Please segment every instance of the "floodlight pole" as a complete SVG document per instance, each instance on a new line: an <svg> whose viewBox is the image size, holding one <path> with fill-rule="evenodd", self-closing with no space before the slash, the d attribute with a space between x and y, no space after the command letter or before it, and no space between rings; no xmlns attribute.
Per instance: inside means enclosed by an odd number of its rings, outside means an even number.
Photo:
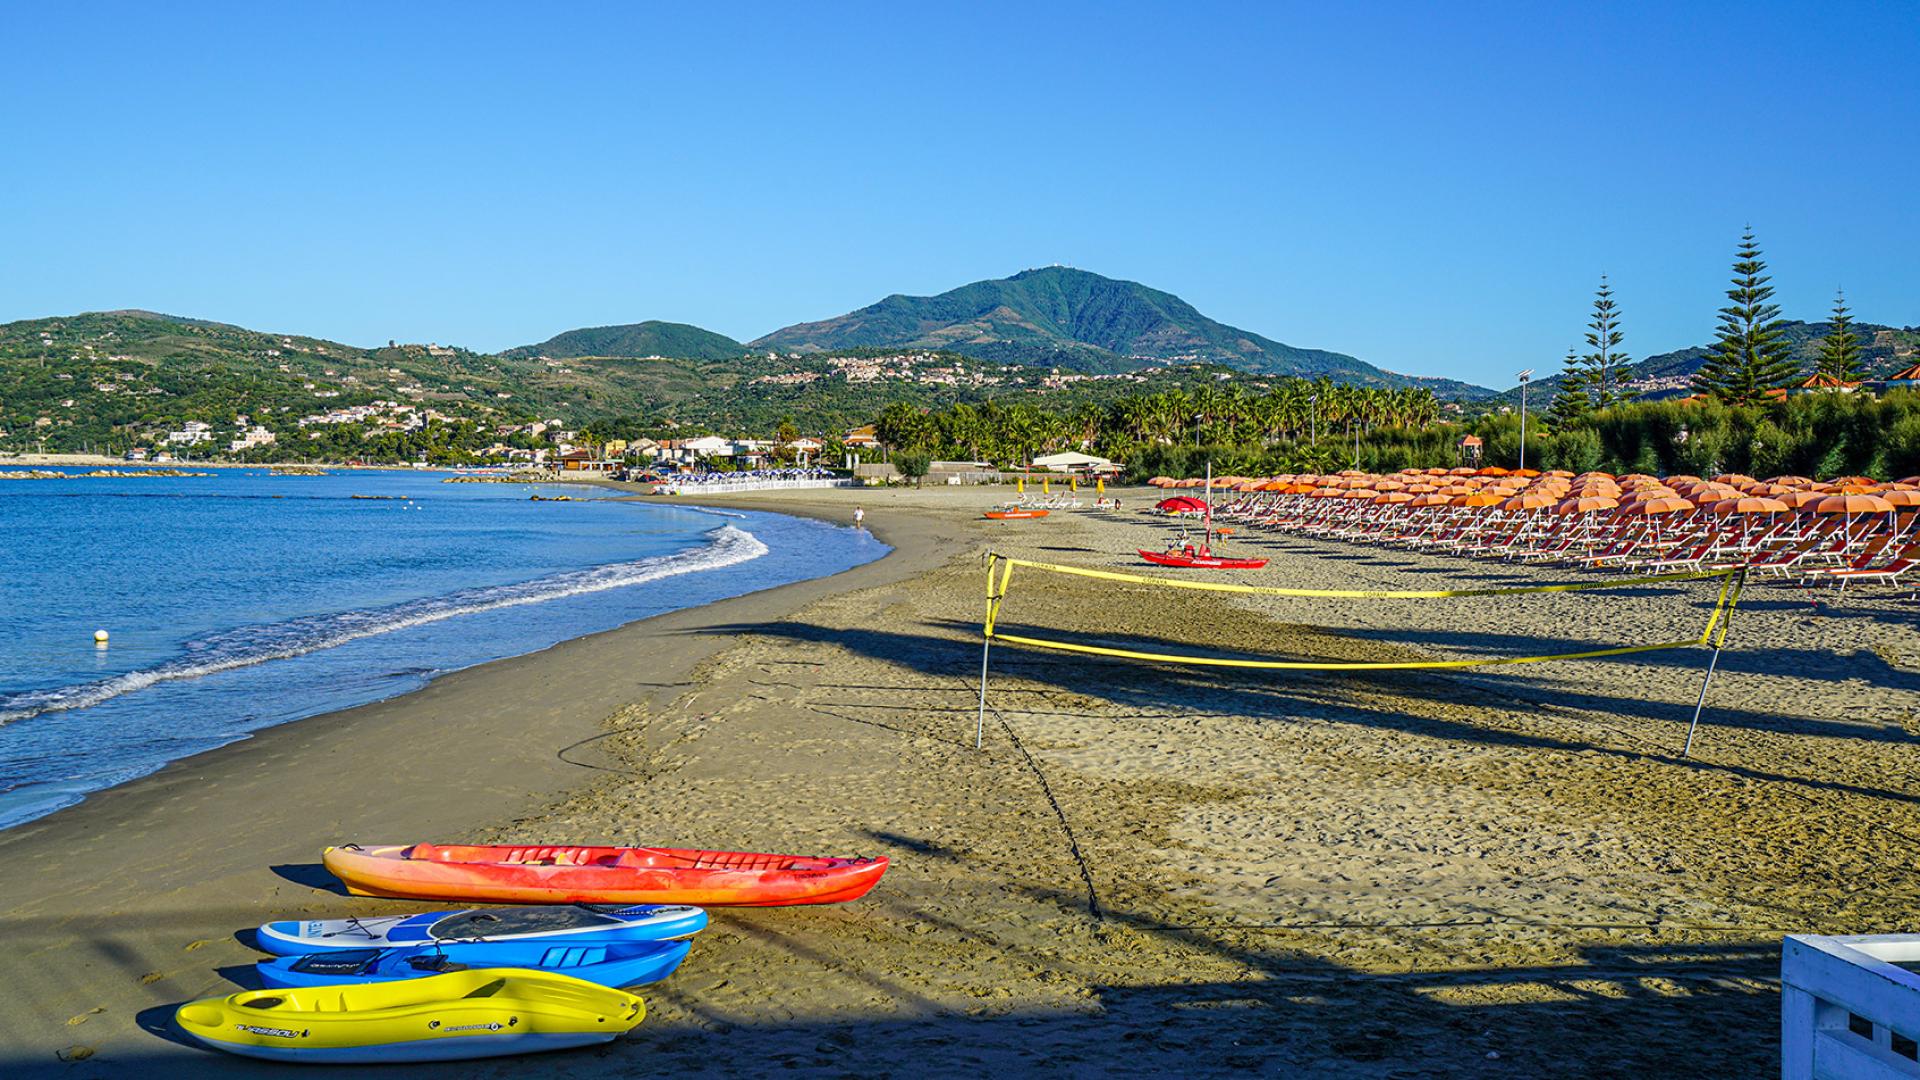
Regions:
<svg viewBox="0 0 1920 1080"><path fill-rule="evenodd" d="M1520 435L1518 468L1524 471L1525 467L1527 398L1528 384L1534 369L1528 369L1518 373L1521 392L1520 425Z"/></svg>

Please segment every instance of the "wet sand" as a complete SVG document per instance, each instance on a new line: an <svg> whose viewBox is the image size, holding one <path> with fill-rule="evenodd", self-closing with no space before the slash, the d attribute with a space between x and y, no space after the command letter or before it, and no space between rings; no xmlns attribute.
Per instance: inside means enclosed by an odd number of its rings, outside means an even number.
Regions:
<svg viewBox="0 0 1920 1080"><path fill-rule="evenodd" d="M1369 1076L1755 1076L1777 1071L1777 950L1781 933L1920 931L1910 866L1920 821L1913 769L1920 646L1910 601L1848 596L1819 611L1788 587L1750 590L1711 693L1695 757L1678 756L1706 656L1698 650L1514 668L1356 675L1215 672L996 648L984 751L973 749L984 552L1123 569L1164 530L1140 515L1077 511L1026 523L977 520L1003 490L743 494L737 505L847 517L856 503L897 554L846 574L672 615L449 677L405 698L278 728L2 835L0 998L0 1068L76 1075L257 1073L265 1067L176 1045L163 1023L174 1003L227 989L254 954L231 935L278 913L372 913L400 905L332 896L312 862L325 842L437 839L606 841L892 855L895 867L871 897L850 906L718 913L681 970L647 995L650 1018L629 1037L598 1051L420 1070L445 1075L803 1074L944 1075L990 1071ZM1004 613L1009 625L1307 657L1370 660L1558 651L1697 631L1713 596L1697 584L1566 599L1351 603L1194 595L1023 572ZM1415 588L1557 579L1552 573L1282 538L1251 537L1272 566L1224 579L1319 588ZM53 1055L76 1045L96 1052L71 1066Z"/></svg>

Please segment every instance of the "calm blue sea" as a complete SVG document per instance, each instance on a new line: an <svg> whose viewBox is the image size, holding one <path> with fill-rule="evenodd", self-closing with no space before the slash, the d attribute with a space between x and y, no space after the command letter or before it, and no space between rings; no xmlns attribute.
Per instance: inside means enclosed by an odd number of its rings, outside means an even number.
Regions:
<svg viewBox="0 0 1920 1080"><path fill-rule="evenodd" d="M319 477L273 477L262 471L221 470L213 477L0 481L0 828L21 823L180 758L233 741L255 729L411 691L443 672L526 652L652 615L842 570L879 557L888 549L863 531L774 514L724 514L668 505L609 501L587 487L442 483L441 473L345 472ZM532 494L571 494L584 502L534 502ZM94 630L109 630L110 645L96 647Z"/></svg>

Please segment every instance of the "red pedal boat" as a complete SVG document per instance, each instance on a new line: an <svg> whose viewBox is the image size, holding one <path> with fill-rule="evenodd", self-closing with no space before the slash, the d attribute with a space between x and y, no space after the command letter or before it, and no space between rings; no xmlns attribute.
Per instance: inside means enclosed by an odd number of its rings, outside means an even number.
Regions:
<svg viewBox="0 0 1920 1080"><path fill-rule="evenodd" d="M1046 517L1050 512L1046 509L1011 509L986 511L983 516L988 519L999 520L1025 519Z"/></svg>
<svg viewBox="0 0 1920 1080"><path fill-rule="evenodd" d="M1217 533L1228 534L1230 530L1213 528L1211 509L1212 474L1209 460L1206 479L1207 496L1204 508L1205 518L1205 539L1198 545L1186 540L1186 533L1184 529L1172 540L1167 550L1159 552L1143 549L1136 549L1143 559L1154 565L1185 568L1233 569L1256 569L1266 567L1268 560L1264 558L1231 558L1214 555L1210 548L1211 538Z"/></svg>
<svg viewBox="0 0 1920 1080"><path fill-rule="evenodd" d="M328 847L323 854L324 864L353 894L414 899L526 904L532 903L687 904L701 906L775 906L844 902L860 898L876 885L888 867L888 858L818 858L787 855L660 848L565 845L418 845Z"/></svg>
<svg viewBox="0 0 1920 1080"><path fill-rule="evenodd" d="M1190 545L1186 548L1160 552L1138 549L1138 553L1148 562L1156 565L1191 568L1248 569L1264 568L1268 560L1261 558L1230 558L1212 555L1203 548L1198 550Z"/></svg>

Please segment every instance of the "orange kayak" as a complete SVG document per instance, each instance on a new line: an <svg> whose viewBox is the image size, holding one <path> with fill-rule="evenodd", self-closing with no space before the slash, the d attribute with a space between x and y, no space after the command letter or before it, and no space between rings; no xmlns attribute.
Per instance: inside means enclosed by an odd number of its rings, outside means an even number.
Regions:
<svg viewBox="0 0 1920 1080"><path fill-rule="evenodd" d="M999 520L1009 520L1039 518L1048 516L1049 511L1045 509L1015 509L1007 510L986 511L983 516L988 519Z"/></svg>
<svg viewBox="0 0 1920 1080"><path fill-rule="evenodd" d="M770 906L844 902L862 897L876 885L888 867L887 857L850 859L679 849L566 845L550 846L420 845L327 847L323 863L354 895L506 903L690 904L700 906Z"/></svg>

